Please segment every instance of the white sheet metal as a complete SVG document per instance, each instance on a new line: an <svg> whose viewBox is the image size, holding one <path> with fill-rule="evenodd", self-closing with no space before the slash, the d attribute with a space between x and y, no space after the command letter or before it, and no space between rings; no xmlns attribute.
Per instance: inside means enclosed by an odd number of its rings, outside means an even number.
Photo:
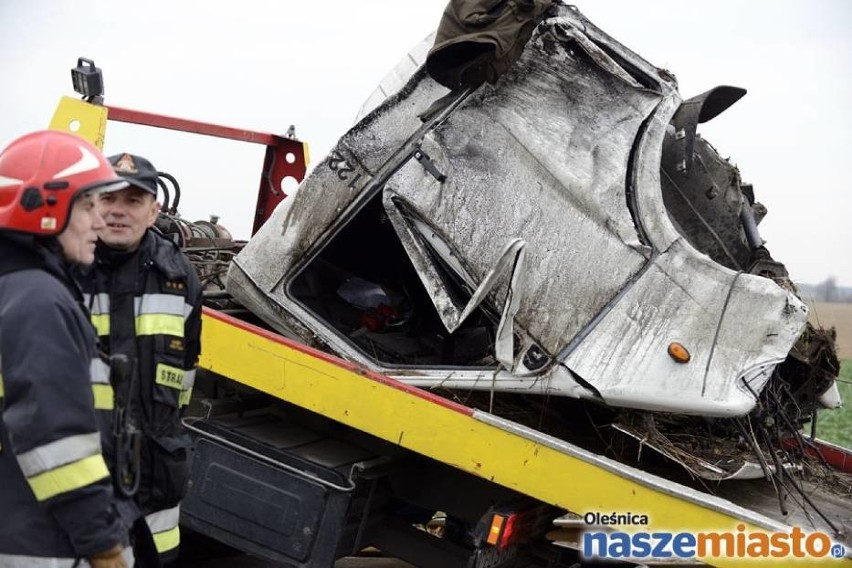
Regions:
<svg viewBox="0 0 852 568"><path fill-rule="evenodd" d="M519 61L494 85L483 85L429 128L417 117L448 92L418 69L407 84L352 128L291 198L283 202L236 259L227 284L233 295L281 332L307 342L324 345L343 356L416 385L506 390L527 389L593 398L612 405L719 416L748 413L775 364L784 359L805 323L806 307L769 279L727 270L687 244L670 221L661 197L659 168L663 134L680 101L674 78L641 59L588 22L574 8L565 8L539 25ZM510 242L525 242L524 296L519 301L512 328L525 346L534 343L560 362L530 373L518 366L518 375L494 369L446 369L412 366L391 367L374 359L289 295L286 287L376 193L384 192L384 206L411 262L442 318L448 306L424 232L454 258L447 264L474 290L486 280ZM489 284L488 301L500 311L505 302L509 273ZM666 352L672 340L684 344L693 356L689 364L676 363ZM409 156L414 143L430 159L431 170Z"/></svg>

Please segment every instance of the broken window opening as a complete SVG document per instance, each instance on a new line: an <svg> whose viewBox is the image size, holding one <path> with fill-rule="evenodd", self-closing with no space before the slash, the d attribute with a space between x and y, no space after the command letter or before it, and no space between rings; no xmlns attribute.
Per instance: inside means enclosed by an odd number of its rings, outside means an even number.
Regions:
<svg viewBox="0 0 852 568"><path fill-rule="evenodd" d="M474 367L479 368L495 366L494 349L497 319L490 306L480 306L453 334L447 331L383 208L381 194L376 194L290 283L288 294L372 359L384 366ZM470 291L449 268L442 267L454 296L469 297Z"/></svg>

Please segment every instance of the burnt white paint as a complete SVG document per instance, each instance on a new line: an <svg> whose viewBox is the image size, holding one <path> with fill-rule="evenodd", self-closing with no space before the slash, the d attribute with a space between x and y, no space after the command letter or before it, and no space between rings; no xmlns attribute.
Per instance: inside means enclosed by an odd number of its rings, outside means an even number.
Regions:
<svg viewBox="0 0 852 568"><path fill-rule="evenodd" d="M341 355L415 385L525 391L597 398L597 394L578 385L575 374L586 380L609 405L721 416L745 414L755 401L740 379L745 377L758 392L776 363L784 358L804 326L807 310L800 301L768 279L729 271L688 245L668 219L660 191L660 155L664 131L681 100L673 77L633 54L568 7L538 27L519 61L494 85L482 85L419 143L437 169L448 177L443 183L414 159L397 168L401 150L421 125L418 116L447 91L419 70L401 90L381 104L341 138L332 155L317 167L292 198L284 201L236 260L229 276L229 290L251 309L284 334L327 347ZM476 289L499 264L509 242L523 241L526 258L523 293L514 316L513 329L526 345L534 343L563 361L530 374L515 364L516 373L495 369L388 368L376 362L287 295L287 284L377 190L384 192L384 204L398 235L444 323L451 322L453 310L415 234L399 217L399 208L411 213L457 257L459 272ZM488 302L503 309L511 276L505 272L489 289ZM672 340L685 345L693 357L687 365L674 362L666 352ZM629 64L630 72L606 52Z"/></svg>

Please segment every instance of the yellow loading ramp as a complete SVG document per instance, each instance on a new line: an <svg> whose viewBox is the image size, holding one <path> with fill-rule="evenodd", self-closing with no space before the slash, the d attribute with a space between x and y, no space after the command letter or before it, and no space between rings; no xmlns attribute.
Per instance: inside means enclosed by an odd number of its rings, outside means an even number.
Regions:
<svg viewBox="0 0 852 568"><path fill-rule="evenodd" d="M789 532L790 527L723 499L703 493L593 453L530 428L448 400L375 373L207 308L203 315L201 367L245 385L403 447L558 507L583 515L587 512L648 514L650 530L678 532L735 531L738 524L744 524L747 532ZM721 558L704 561L717 567L778 566L779 559L757 560ZM830 558L781 561L795 567L827 565L852 567L852 558L834 559Z"/></svg>

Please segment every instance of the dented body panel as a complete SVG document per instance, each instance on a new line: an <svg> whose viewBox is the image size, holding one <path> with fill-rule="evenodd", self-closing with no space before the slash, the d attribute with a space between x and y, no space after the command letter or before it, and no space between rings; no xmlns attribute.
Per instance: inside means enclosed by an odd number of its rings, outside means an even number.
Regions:
<svg viewBox="0 0 852 568"><path fill-rule="evenodd" d="M620 45L572 8L562 7L538 25L519 60L494 84L449 94L420 68L404 87L357 123L291 197L283 202L233 262L228 279L229 292L278 331L416 386L515 391L589 398L614 406L713 416L748 414L777 363L783 361L802 331L807 316L805 304L771 279L724 266L694 247L669 216L661 187L664 139L681 101L674 78ZM360 303L342 289L355 283L372 283L373 304ZM670 342L682 343L691 356L685 364L667 354Z"/></svg>

